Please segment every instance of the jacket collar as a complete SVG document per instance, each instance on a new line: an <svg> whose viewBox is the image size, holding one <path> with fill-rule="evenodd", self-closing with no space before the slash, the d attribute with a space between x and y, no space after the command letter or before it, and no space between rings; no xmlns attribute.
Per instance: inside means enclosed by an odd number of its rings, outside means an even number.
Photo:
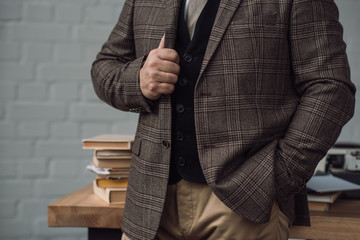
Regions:
<svg viewBox="0 0 360 240"><path fill-rule="evenodd" d="M210 35L209 40L205 54L200 72L199 77L200 78L203 72L208 64L220 42L221 41L226 30L231 21L232 18L239 6L242 0L221 0L215 21Z"/></svg>
<svg viewBox="0 0 360 240"><path fill-rule="evenodd" d="M221 0L217 14L209 40L200 72L199 79L209 62L220 42L227 28L230 23L233 16L236 11L242 0ZM176 36L177 23L182 2L181 0L164 0L166 9L167 16L165 22L165 34L166 36L165 47L170 48L174 48Z"/></svg>

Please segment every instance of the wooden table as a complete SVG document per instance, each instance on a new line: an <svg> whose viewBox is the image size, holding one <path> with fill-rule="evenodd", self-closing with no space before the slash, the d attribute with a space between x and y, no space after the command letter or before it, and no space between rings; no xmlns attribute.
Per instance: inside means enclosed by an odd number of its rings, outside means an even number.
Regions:
<svg viewBox="0 0 360 240"><path fill-rule="evenodd" d="M114 204L110 205L108 204L93 193L92 185L85 186L86 187L68 195L48 205L48 227L84 227L88 228L88 240L120 240L122 233L120 229L121 228L124 205L122 204Z"/></svg>
<svg viewBox="0 0 360 240"><path fill-rule="evenodd" d="M106 240L120 239L121 233L120 226L121 228L124 205L110 205L95 195L92 190L92 186L90 185L62 198L52 203L48 207L48 227L87 227L89 230L89 240L108 239ZM360 200L352 200L338 199L330 208L328 212L311 212L311 219L312 227L307 227L293 226L290 231L290 238L326 240L351 240L360 239Z"/></svg>
<svg viewBox="0 0 360 240"><path fill-rule="evenodd" d="M290 232L290 238L316 239L317 240L360 240L360 199L354 199L353 200L347 199L338 199L332 204L331 204L328 212L310 212L311 218L311 227L307 227L293 226Z"/></svg>

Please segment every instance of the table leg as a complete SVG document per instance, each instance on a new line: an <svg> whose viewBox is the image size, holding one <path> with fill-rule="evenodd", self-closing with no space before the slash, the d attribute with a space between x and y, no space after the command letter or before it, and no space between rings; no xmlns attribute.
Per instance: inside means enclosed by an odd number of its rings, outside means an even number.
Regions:
<svg viewBox="0 0 360 240"><path fill-rule="evenodd" d="M98 228L88 228L88 240L105 240L103 239L110 240L120 240L122 235L122 233L121 229L116 229Z"/></svg>

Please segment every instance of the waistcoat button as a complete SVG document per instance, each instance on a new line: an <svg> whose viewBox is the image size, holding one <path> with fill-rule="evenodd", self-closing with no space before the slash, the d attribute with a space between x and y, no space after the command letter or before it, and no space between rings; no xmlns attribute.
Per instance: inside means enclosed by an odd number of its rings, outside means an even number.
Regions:
<svg viewBox="0 0 360 240"><path fill-rule="evenodd" d="M185 108L183 104L177 104L176 107L176 111L179 113L183 113L185 110Z"/></svg>
<svg viewBox="0 0 360 240"><path fill-rule="evenodd" d="M183 57L184 61L188 63L190 63L193 59L191 55L186 53L183 55Z"/></svg>
<svg viewBox="0 0 360 240"><path fill-rule="evenodd" d="M185 134L181 132L177 132L176 135L176 139L179 141L183 141L185 137L184 135Z"/></svg>
<svg viewBox="0 0 360 240"><path fill-rule="evenodd" d="M186 161L185 158L181 157L180 156L177 160L177 162L178 166L183 167L186 165Z"/></svg>
<svg viewBox="0 0 360 240"><path fill-rule="evenodd" d="M179 81L179 86L184 87L188 84L188 80L185 78L181 78Z"/></svg>

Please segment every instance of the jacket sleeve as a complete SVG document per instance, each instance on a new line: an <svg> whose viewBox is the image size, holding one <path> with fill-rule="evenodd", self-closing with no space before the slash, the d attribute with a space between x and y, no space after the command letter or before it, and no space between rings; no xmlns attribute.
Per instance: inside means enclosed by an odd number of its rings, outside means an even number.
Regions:
<svg viewBox="0 0 360 240"><path fill-rule="evenodd" d="M118 21L107 40L98 54L92 66L91 75L94 89L99 98L110 105L120 110L136 112L150 112L151 108L150 103L142 94L139 83L139 73L146 56L136 58L133 28L133 0L126 0Z"/></svg>
<svg viewBox="0 0 360 240"><path fill-rule="evenodd" d="M338 20L338 10L333 0L294 0L290 19L289 38L291 53L294 85L300 98L300 102L286 133L279 143L277 151L276 174L279 201L284 201L290 196L300 191L311 177L318 163L337 140L342 128L353 116L355 100L355 88L350 79L350 73L346 53L346 46L343 40L343 29Z"/></svg>

